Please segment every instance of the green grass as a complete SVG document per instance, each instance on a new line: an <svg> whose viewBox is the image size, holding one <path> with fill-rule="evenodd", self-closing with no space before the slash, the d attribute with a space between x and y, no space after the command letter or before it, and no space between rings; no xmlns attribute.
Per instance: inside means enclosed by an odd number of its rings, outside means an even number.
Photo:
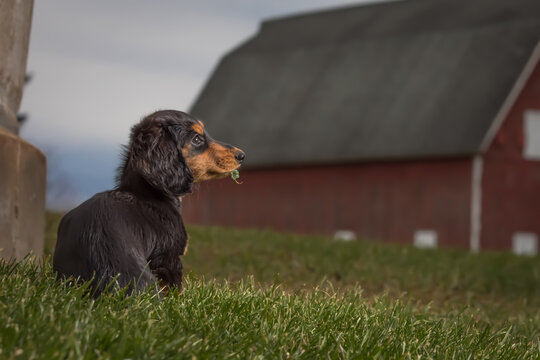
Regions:
<svg viewBox="0 0 540 360"><path fill-rule="evenodd" d="M448 250L444 251L424 250L403 246L375 243L367 241L341 242L320 236L306 236L276 233L271 231L239 230L217 228L189 227L190 238L189 253L184 258L185 268L197 274L212 278L238 280L249 274L254 276L257 282L271 284L277 281L287 289L310 288L326 280L336 288L344 289L360 285L368 295L388 292L394 296L408 294L426 303L435 301L442 303L452 300L464 305L476 301L501 299L534 307L540 304L540 262L538 258L524 258L501 252L473 254L464 251Z"/></svg>
<svg viewBox="0 0 540 360"><path fill-rule="evenodd" d="M312 359L316 358L399 359L431 358L436 359L538 359L540 342L529 335L526 323L494 327L464 312L442 316L383 297L368 303L355 291L339 295L315 288L308 292L289 294L276 286L260 288L248 280L231 285L187 277L184 294L173 293L162 298L150 291L136 296L106 295L96 300L86 297L84 287L71 287L56 281L49 262L42 266L27 262L8 264L0 262L0 313L0 358L11 359L80 359L109 358L114 359L225 358Z"/></svg>
<svg viewBox="0 0 540 360"><path fill-rule="evenodd" d="M85 287L70 287L56 281L48 262L41 266L26 262L0 265L0 325L0 358L272 358L294 358L469 359L540 359L540 259L518 257L505 253L483 253L474 255L461 251L426 251L409 247L361 241L345 243L321 236L304 236L263 231L191 226L189 250L183 261L187 275L184 293L159 298L150 292L136 296L108 295L95 300L84 297ZM59 214L48 213L45 249L53 250Z"/></svg>

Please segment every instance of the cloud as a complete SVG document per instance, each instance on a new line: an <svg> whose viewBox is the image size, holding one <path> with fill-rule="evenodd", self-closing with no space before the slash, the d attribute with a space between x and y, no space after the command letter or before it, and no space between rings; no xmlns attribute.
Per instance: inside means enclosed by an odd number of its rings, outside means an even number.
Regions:
<svg viewBox="0 0 540 360"><path fill-rule="evenodd" d="M186 9L166 3L166 8L145 2L131 2L129 7L113 3L93 2L94 7L84 3L53 2L36 3L29 60L27 69L36 75L25 91L22 110L31 115L21 134L31 140L49 143L105 142L110 143L126 142L130 126L144 115L157 109L169 108L188 109L220 55L242 39L250 35L249 22L200 12L196 9Z"/></svg>
<svg viewBox="0 0 540 360"><path fill-rule="evenodd" d="M144 115L158 109L169 108L186 109L194 98L194 90L200 86L200 79L192 74L180 70L176 72L162 70L158 67L153 70L142 70L126 65L121 65L82 59L68 59L56 56L49 56L41 54L39 58L40 63L33 82L29 84L25 93L25 100L29 110L30 120L23 129L22 134L28 139L57 144L63 143L70 144L86 142L124 143L127 139L130 127ZM45 94L47 101L42 101Z"/></svg>
<svg viewBox="0 0 540 360"><path fill-rule="evenodd" d="M167 2L155 3L136 1L129 2L130 6L126 6L126 2L108 2L96 1L91 3L70 2L61 7L64 13L59 16L56 7L48 4L37 3L34 25L40 31L34 31L32 49L51 54L70 57L79 57L104 62L127 63L145 68L156 67L173 69L184 68L208 71L206 64L214 60L235 42L248 36L255 31L255 19L230 18L218 13L199 10L188 2L171 3Z"/></svg>

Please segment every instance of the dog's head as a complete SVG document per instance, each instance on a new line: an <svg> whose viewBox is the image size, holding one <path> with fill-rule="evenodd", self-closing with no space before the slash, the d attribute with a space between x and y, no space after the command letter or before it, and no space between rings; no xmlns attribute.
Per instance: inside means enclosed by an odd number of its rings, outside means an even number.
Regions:
<svg viewBox="0 0 540 360"><path fill-rule="evenodd" d="M206 131L203 123L189 115L180 111L168 110L163 110L154 113L146 117L138 124L132 128L130 143L127 154L126 164L130 163L140 175L155 188L175 196L179 196L191 192L192 183L227 176L232 171L239 168L245 156L243 151L230 145L212 139ZM120 179L122 183L122 174Z"/></svg>

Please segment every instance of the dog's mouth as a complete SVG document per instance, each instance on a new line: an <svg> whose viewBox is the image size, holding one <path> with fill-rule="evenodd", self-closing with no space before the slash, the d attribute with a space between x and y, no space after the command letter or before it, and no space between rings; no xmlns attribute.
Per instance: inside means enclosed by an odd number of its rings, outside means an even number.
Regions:
<svg viewBox="0 0 540 360"><path fill-rule="evenodd" d="M210 171L205 174L208 179L213 179L224 178L230 175L233 171L238 169L240 166L237 167L237 168L230 171L218 171L220 172L214 171Z"/></svg>
<svg viewBox="0 0 540 360"><path fill-rule="evenodd" d="M240 149L233 147L226 147L219 144L212 144L207 151L198 155L185 159L194 177L194 182L198 182L230 176L231 172L240 168L241 164L245 157L245 153Z"/></svg>
<svg viewBox="0 0 540 360"><path fill-rule="evenodd" d="M219 167L214 167L210 168L205 171L200 171L203 169L194 168L196 169L191 169L194 177L194 182L199 182L213 179L217 179L224 178L228 176L235 170L239 169L241 165L237 164L236 166L232 167L223 168Z"/></svg>

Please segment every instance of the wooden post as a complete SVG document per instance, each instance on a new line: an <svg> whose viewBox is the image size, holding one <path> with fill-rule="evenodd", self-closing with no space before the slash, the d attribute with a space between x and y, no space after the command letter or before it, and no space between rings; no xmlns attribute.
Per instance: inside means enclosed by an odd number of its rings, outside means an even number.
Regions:
<svg viewBox="0 0 540 360"><path fill-rule="evenodd" d="M6 259L22 259L29 253L40 257L43 251L46 175L46 158L40 150L18 137L19 126L16 115L19 109L23 91L33 6L33 0L1 0L0 5L0 256Z"/></svg>

